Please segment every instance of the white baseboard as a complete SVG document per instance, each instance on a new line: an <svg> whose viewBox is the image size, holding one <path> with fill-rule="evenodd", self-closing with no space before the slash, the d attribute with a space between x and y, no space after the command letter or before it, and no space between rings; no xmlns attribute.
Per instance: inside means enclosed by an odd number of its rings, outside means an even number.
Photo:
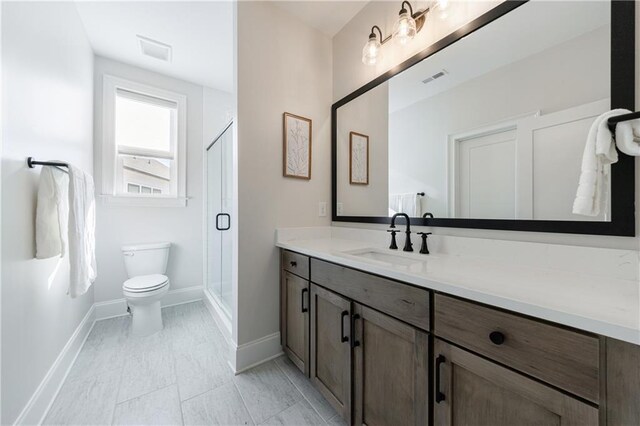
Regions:
<svg viewBox="0 0 640 426"><path fill-rule="evenodd" d="M67 376L95 322L95 305L92 305L64 347L15 422L16 425L26 425L41 424L50 407L65 381Z"/></svg>
<svg viewBox="0 0 640 426"><path fill-rule="evenodd" d="M236 375L278 357L283 354L280 342L280 333L277 332L270 335L265 336L259 339L232 348L233 353L235 348L235 366L231 365Z"/></svg>
<svg viewBox="0 0 640 426"><path fill-rule="evenodd" d="M161 303L163 307L177 305L191 302L201 300L203 299L203 289L200 285L180 289L170 290L167 293L162 299ZM96 320L100 320L110 318L127 315L127 307L126 298L108 301L95 303Z"/></svg>

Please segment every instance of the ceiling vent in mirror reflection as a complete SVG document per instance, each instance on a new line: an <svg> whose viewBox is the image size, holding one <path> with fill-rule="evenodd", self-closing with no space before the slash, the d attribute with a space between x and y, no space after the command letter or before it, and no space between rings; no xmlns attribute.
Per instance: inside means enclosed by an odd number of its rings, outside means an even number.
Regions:
<svg viewBox="0 0 640 426"><path fill-rule="evenodd" d="M422 81L423 84L426 84L431 82L448 74L448 72L444 69L442 69L442 70L423 80Z"/></svg>
<svg viewBox="0 0 640 426"><path fill-rule="evenodd" d="M171 62L172 52L172 47L169 45L146 37L139 35L135 35L138 39L141 51L143 55L167 62Z"/></svg>

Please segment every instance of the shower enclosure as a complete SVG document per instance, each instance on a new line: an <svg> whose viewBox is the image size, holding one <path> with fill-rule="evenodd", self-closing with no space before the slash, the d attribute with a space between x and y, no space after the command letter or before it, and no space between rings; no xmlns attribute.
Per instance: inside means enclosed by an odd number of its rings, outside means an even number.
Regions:
<svg viewBox="0 0 640 426"><path fill-rule="evenodd" d="M231 230L232 198L232 138L233 122L230 122L222 132L206 149L206 159L207 163L206 172L207 209L206 216L207 225L206 254L206 289L227 317L231 318L232 288L232 234Z"/></svg>

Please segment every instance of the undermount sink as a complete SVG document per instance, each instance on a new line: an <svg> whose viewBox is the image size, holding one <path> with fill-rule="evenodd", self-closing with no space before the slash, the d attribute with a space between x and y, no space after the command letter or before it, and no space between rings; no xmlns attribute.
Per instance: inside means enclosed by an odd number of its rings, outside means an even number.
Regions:
<svg viewBox="0 0 640 426"><path fill-rule="evenodd" d="M373 248L367 248L365 249L361 249L342 252L342 254L358 258L360 260L366 261L370 263L383 264L390 266L403 267L422 267L427 260L425 255L409 253L396 253L389 250L385 250Z"/></svg>

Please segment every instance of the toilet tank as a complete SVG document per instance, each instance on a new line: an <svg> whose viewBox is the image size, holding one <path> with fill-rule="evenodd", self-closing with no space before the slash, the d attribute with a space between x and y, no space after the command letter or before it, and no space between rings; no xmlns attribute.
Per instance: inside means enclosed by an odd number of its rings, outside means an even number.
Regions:
<svg viewBox="0 0 640 426"><path fill-rule="evenodd" d="M157 243L123 245L122 249L126 271L129 278L145 275L156 274L165 274L166 270L171 243L167 242L161 242Z"/></svg>

